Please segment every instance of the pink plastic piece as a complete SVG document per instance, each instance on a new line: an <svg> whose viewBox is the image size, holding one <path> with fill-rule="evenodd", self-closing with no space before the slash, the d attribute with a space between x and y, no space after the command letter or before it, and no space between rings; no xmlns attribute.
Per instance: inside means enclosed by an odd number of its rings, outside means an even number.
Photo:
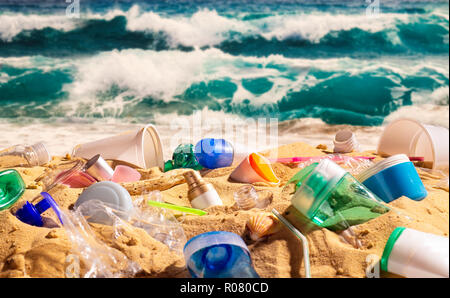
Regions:
<svg viewBox="0 0 450 298"><path fill-rule="evenodd" d="M118 165L117 167L116 165L111 181L118 183L125 182L132 182L139 181L141 177L141 174L136 170L130 167L122 165Z"/></svg>
<svg viewBox="0 0 450 298"><path fill-rule="evenodd" d="M97 182L95 179L86 173L81 171L77 171L61 182L63 184L68 186L72 188L82 188L90 186L92 184ZM58 176L59 177L65 173L65 171Z"/></svg>

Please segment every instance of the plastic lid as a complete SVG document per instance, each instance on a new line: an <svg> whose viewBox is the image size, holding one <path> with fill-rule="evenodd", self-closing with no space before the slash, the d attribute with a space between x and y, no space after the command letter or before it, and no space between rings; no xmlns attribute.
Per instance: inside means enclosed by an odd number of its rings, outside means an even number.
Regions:
<svg viewBox="0 0 450 298"><path fill-rule="evenodd" d="M242 248L250 254L249 250L245 243L240 236L236 234L231 232L221 231L213 231L200 234L190 239L185 245L183 251L185 258L187 264L192 255L199 250L209 247L217 245L225 244L238 246Z"/></svg>
<svg viewBox="0 0 450 298"><path fill-rule="evenodd" d="M397 154L385 159L384 160L377 163L371 167L362 172L356 177L361 183L363 182L372 176L392 166L403 163L408 162L410 162L409 158L404 154Z"/></svg>
<svg viewBox="0 0 450 298"><path fill-rule="evenodd" d="M23 222L31 225L36 226L43 227L43 221L41 215L43 213L51 207L52 207L62 224L61 212L57 204L49 194L45 192L42 192L41 195L43 198L40 202L34 205L27 201L24 206L16 212L16 217Z"/></svg>
<svg viewBox="0 0 450 298"><path fill-rule="evenodd" d="M37 156L38 164L36 165L42 165L48 163L51 159L51 157L44 144L42 143L37 143L33 145L31 145L32 150L33 149Z"/></svg>
<svg viewBox="0 0 450 298"><path fill-rule="evenodd" d="M21 197L25 190L26 186L21 176L16 170L12 169L8 169L0 172L0 211L10 207L12 205Z"/></svg>
<svg viewBox="0 0 450 298"><path fill-rule="evenodd" d="M401 235L406 228L404 227L397 227L391 234L385 246L381 260L380 264L382 270L387 272L388 270L388 260L392 250L397 240Z"/></svg>

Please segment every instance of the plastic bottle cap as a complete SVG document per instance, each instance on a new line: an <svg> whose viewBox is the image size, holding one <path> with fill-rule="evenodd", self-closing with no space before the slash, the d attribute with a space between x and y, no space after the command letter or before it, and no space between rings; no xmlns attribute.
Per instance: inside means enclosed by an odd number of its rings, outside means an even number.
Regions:
<svg viewBox="0 0 450 298"><path fill-rule="evenodd" d="M37 155L38 165L42 165L48 163L51 159L51 157L44 144L42 143L37 143L31 146L32 148L36 154Z"/></svg>
<svg viewBox="0 0 450 298"><path fill-rule="evenodd" d="M388 263L389 257L396 242L406 228L404 227L397 227L391 234L385 246L380 263L381 268L382 270L387 272L388 270Z"/></svg>
<svg viewBox="0 0 450 298"><path fill-rule="evenodd" d="M25 190L26 186L21 176L16 170L12 169L8 169L0 172L0 211L10 207L12 205L21 197Z"/></svg>
<svg viewBox="0 0 450 298"><path fill-rule="evenodd" d="M27 201L24 206L16 212L16 217L23 222L31 225L36 226L43 227L43 222L41 214L47 210L52 207L62 224L63 222L61 216L61 212L58 205L48 193L42 191L41 195L43 198L40 202L34 205Z"/></svg>
<svg viewBox="0 0 450 298"><path fill-rule="evenodd" d="M369 178L378 173L388 168L402 163L409 162L410 162L409 158L404 154L397 154L385 159L385 160L379 162L374 165L361 173L357 176L357 180L358 180L362 183Z"/></svg>
<svg viewBox="0 0 450 298"><path fill-rule="evenodd" d="M225 244L238 246L242 248L249 254L251 253L245 243L240 236L236 234L231 232L221 231L213 231L200 234L190 239L185 245L183 251L185 258L187 264L191 256L196 252L201 249L217 245Z"/></svg>

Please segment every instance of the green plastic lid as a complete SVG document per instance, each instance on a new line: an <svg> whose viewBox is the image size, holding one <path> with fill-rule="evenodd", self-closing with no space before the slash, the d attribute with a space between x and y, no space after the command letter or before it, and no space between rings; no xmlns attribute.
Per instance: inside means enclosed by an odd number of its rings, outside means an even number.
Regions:
<svg viewBox="0 0 450 298"><path fill-rule="evenodd" d="M0 172L0 211L8 208L12 205L21 197L25 190L26 186L21 176L16 170L12 169L8 169Z"/></svg>
<svg viewBox="0 0 450 298"><path fill-rule="evenodd" d="M387 272L388 270L388 260L390 256L392 250L397 240L406 228L404 227L397 227L391 234L385 246L381 260L380 264L382 270Z"/></svg>

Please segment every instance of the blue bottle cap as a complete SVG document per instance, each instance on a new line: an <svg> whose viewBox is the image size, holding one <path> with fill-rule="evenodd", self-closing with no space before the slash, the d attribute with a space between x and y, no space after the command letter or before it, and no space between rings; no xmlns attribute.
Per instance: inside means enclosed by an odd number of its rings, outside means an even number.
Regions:
<svg viewBox="0 0 450 298"><path fill-rule="evenodd" d="M62 224L61 213L59 207L52 197L47 192L42 192L41 195L43 198L40 202L34 205L27 201L23 207L16 212L16 217L23 222L31 225L41 227L43 226L43 222L41 214L47 210L51 207L55 212Z"/></svg>
<svg viewBox="0 0 450 298"><path fill-rule="evenodd" d="M231 166L234 158L234 149L230 143L223 139L204 138L197 143L195 147L195 155L199 163L205 168L212 169Z"/></svg>

